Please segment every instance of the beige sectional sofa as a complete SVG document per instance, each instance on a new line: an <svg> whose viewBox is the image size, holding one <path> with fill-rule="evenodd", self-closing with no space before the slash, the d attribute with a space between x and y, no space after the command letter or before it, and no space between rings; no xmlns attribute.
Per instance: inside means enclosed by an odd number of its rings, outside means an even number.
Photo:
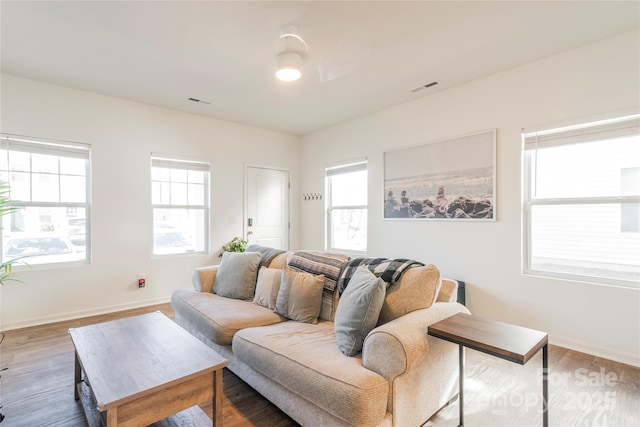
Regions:
<svg viewBox="0 0 640 427"><path fill-rule="evenodd" d="M306 426L419 426L451 399L457 389L457 349L455 345L426 335L428 325L460 312L469 313L464 306L455 302L457 282L440 278L439 272L432 266L408 269L395 284L388 288L378 324L366 337L361 353L353 357L346 356L337 345L333 319L336 310L326 309L327 297L323 299L323 313L316 324L290 320L268 308L256 304L252 301L223 297L212 292L219 265L195 269L193 276L193 289L181 289L173 293L171 302L176 314L176 322L229 360L228 368L299 423ZM274 258L267 267L275 269L282 269L291 258L292 253L284 253ZM340 305L337 291L330 302ZM415 309L416 302L427 307Z"/></svg>

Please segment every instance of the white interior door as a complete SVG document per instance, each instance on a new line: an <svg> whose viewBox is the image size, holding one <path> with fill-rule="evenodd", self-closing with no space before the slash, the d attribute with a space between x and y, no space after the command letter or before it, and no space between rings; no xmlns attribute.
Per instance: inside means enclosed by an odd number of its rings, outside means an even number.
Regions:
<svg viewBox="0 0 640 427"><path fill-rule="evenodd" d="M287 171L248 166L246 172L246 195L245 236L250 243L285 250L289 250L289 172Z"/></svg>

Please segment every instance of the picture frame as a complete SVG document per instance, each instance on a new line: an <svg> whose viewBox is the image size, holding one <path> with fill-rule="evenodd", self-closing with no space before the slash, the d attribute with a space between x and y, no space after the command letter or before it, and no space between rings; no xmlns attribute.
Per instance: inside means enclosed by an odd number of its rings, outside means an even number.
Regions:
<svg viewBox="0 0 640 427"><path fill-rule="evenodd" d="M485 131L388 151L384 151L384 219L475 221L496 221L496 128Z"/></svg>

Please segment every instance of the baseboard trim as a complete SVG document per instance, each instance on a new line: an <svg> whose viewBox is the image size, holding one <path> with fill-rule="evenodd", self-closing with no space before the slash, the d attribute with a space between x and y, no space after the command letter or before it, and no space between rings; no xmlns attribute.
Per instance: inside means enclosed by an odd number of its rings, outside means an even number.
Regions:
<svg viewBox="0 0 640 427"><path fill-rule="evenodd" d="M153 299L124 304L114 305L87 310L66 313L50 316L42 317L16 322L2 324L2 330L5 331L17 329L70 320L104 314L131 309L145 307L170 302L170 297L162 297Z"/></svg>
<svg viewBox="0 0 640 427"><path fill-rule="evenodd" d="M586 344L562 338L554 337L549 337L550 344L555 345L573 350L622 363L637 367L640 367L640 359L638 355L628 354L623 354L592 346L586 345Z"/></svg>

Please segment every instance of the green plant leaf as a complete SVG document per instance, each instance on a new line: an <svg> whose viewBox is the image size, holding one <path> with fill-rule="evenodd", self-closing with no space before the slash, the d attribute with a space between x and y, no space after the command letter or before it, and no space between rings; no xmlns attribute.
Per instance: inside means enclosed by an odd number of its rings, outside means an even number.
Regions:
<svg viewBox="0 0 640 427"><path fill-rule="evenodd" d="M9 197L10 191L9 187L4 183L0 181L0 217L16 211L18 209L10 205L11 201ZM22 258L17 258L4 262L0 264L0 285L4 285L5 281L15 281L20 282L20 280L14 279L12 278L13 274L13 265L16 263L21 263L26 264L21 259Z"/></svg>
<svg viewBox="0 0 640 427"><path fill-rule="evenodd" d="M235 237L232 241L222 247L222 253L218 256L221 257L224 252L244 252L248 244L248 241L239 237Z"/></svg>

